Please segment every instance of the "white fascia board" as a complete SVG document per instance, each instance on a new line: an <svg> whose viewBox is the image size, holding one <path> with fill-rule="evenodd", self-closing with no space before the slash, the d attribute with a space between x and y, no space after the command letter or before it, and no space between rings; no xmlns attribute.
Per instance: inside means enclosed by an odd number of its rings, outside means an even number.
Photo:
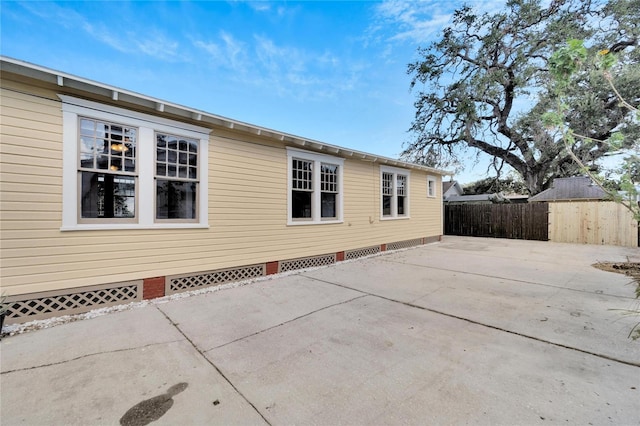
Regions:
<svg viewBox="0 0 640 426"><path fill-rule="evenodd" d="M211 129L182 122L179 122L154 115L147 114L134 111L74 97L66 95L58 94L58 96L66 106L64 110L77 113L80 115L86 114L86 109L92 109L103 113L107 113L122 117L153 123L155 126L160 125L170 126L172 128L178 127L182 130L194 133L193 135L186 134L184 135L200 139L203 135L210 135Z"/></svg>
<svg viewBox="0 0 640 426"><path fill-rule="evenodd" d="M394 173L404 175L410 175L410 170L405 168L401 168L383 165L380 165L380 171L383 172Z"/></svg>

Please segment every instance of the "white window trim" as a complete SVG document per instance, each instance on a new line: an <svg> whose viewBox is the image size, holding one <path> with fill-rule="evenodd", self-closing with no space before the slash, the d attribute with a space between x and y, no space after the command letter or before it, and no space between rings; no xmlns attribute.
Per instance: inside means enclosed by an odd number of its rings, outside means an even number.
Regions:
<svg viewBox="0 0 640 426"><path fill-rule="evenodd" d="M427 197L432 198L436 198L437 196L437 181L436 177L432 176L427 176ZM434 192L433 195L429 193L429 183L432 182L433 182L433 188Z"/></svg>
<svg viewBox="0 0 640 426"><path fill-rule="evenodd" d="M60 94L58 96L62 101L63 127L63 184L62 231L87 230L135 229L188 228L208 228L208 149L210 129L179 122L82 99ZM137 162L138 170L136 223L78 223L78 148L78 116L114 122L124 125L138 128ZM156 222L155 217L155 131L182 135L199 141L198 222Z"/></svg>
<svg viewBox="0 0 640 426"><path fill-rule="evenodd" d="M316 153L295 148L287 147L287 225L307 225L330 224L343 223L344 213L344 202L343 179L344 159L339 157ZM292 159L295 158L314 162L313 173L313 184L312 215L311 219L307 220L294 220L292 217ZM337 217L334 219L321 219L321 188L320 163L326 163L338 165L338 196L336 202Z"/></svg>
<svg viewBox="0 0 640 426"><path fill-rule="evenodd" d="M411 170L387 166L380 166L380 221L393 220L410 219L410 193L411 183L410 185L411 175L410 171ZM383 211L383 196L382 192L383 184L383 173L388 173L393 174L392 184L393 182L392 191L391 212L391 216L384 216ZM397 183L397 175L402 175L406 176L406 187L405 191L406 205L405 204L406 214L402 215L398 215L397 210L397 191L396 187Z"/></svg>

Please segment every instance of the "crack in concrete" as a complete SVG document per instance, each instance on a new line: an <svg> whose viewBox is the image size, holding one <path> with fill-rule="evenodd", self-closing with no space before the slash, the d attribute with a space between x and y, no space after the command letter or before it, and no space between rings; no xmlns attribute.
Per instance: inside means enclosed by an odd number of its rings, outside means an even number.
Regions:
<svg viewBox="0 0 640 426"><path fill-rule="evenodd" d="M417 298L410 301L409 303L414 303L418 301L428 297L439 291L443 289L447 289L456 290L456 288L455 287L445 286L441 286Z"/></svg>
<svg viewBox="0 0 640 426"><path fill-rule="evenodd" d="M434 266L403 262L387 259L380 259L381 261L398 264L414 266L422 268L440 270L450 272L496 279L505 280L533 285L559 289L582 293L592 295L600 295L622 299L626 299L635 300L636 298L632 296L623 296L606 293L597 293L568 287L564 287L555 285L529 281L494 275L483 274L452 269Z"/></svg>
<svg viewBox="0 0 640 426"><path fill-rule="evenodd" d="M31 370L48 367L60 365L86 358L95 356L100 355L131 351L137 350L159 345L171 344L181 342L184 340L183 339L175 340L163 342L153 343L141 346L130 348L126 348L111 350L102 351L83 355L73 358L61 361L51 363L28 367L21 368L0 372L0 376L1 375Z"/></svg>
<svg viewBox="0 0 640 426"><path fill-rule="evenodd" d="M426 307L416 305L410 302L406 302L353 288L346 285L336 283L313 277L306 277L324 283L359 292L363 294L399 304L456 319L484 327L526 338L542 343L562 348L605 359L611 361L635 367L640 367L640 362L633 362L615 358L611 356L574 347L554 342L533 336L496 326L488 324L478 321Z"/></svg>
<svg viewBox="0 0 640 426"><path fill-rule="evenodd" d="M237 342L266 332L303 318L330 308L348 303L353 301L367 296L367 294L362 294L362 295L344 301L329 305L307 313L273 326L267 328L236 339L232 341L216 346L210 349L204 350L203 353L209 352L214 350ZM311 279L305 276L304 278Z"/></svg>
<svg viewBox="0 0 640 426"><path fill-rule="evenodd" d="M206 356L197 346L180 328L169 316L156 305L155 306L176 329L192 346L202 357L205 361L213 367L220 375L235 391L239 395L243 398L264 421L267 425L272 426L270 422L266 418L254 404L246 397L218 367L218 366L209 359Z"/></svg>

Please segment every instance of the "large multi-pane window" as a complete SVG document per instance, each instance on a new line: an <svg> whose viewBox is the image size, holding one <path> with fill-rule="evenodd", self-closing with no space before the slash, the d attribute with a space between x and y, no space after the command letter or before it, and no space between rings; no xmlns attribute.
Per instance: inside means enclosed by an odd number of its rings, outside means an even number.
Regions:
<svg viewBox="0 0 640 426"><path fill-rule="evenodd" d="M289 172L289 224L322 223L330 223L342 220L342 169L344 160L340 158L288 148Z"/></svg>
<svg viewBox="0 0 640 426"><path fill-rule="evenodd" d="M409 171L407 170L383 166L381 168L381 211L383 219L404 218L409 218Z"/></svg>
<svg viewBox="0 0 640 426"><path fill-rule="evenodd" d="M153 228L199 228L208 226L207 202L208 198L208 182L207 178L209 129L177 121L64 95L58 95L62 101L63 125L63 185L62 230Z"/></svg>
<svg viewBox="0 0 640 426"><path fill-rule="evenodd" d="M198 140L186 138L168 134L156 133L156 219L197 219L198 167Z"/></svg>
<svg viewBox="0 0 640 426"><path fill-rule="evenodd" d="M136 171L137 129L120 124L88 118L79 118L79 145L80 201L80 219L132 219L136 217Z"/></svg>

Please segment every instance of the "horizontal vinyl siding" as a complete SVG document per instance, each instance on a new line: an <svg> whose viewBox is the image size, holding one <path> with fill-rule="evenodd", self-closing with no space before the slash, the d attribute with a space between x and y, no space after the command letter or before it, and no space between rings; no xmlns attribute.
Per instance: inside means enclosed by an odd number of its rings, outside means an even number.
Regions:
<svg viewBox="0 0 640 426"><path fill-rule="evenodd" d="M217 240L221 241L236 265L246 264L247 254L257 255L256 262L293 258L357 248L394 241L399 241L424 236L441 234L441 211L440 198L426 198L426 173L411 171L411 220L404 219L380 221L380 196L379 191L380 169L377 163L346 159L344 167L344 223L287 226L287 188L286 175L287 159L284 147L269 147L257 144L238 145L236 141L214 136L211 163L210 223ZM245 196L247 191L252 194L259 187L259 194L256 198Z"/></svg>
<svg viewBox="0 0 640 426"><path fill-rule="evenodd" d="M62 119L59 102L41 97L42 91L36 96L24 93L24 88L12 82L3 81L0 110L2 121L0 152L0 211L2 279L2 288L10 294L28 292L28 287L14 291L13 287L22 285L43 284L45 289L62 287L64 283L57 283L47 275L61 268L59 264L49 266L43 271L32 268L33 264L37 258L35 254L43 232L58 236L61 219L62 169ZM25 249L20 253L12 253L14 245L24 245ZM16 90L5 90L9 86ZM56 93L49 93L50 97Z"/></svg>
<svg viewBox="0 0 640 426"><path fill-rule="evenodd" d="M61 104L56 100L56 90L34 89L37 96L25 94L31 88L12 81L2 82L14 90L2 90L2 132L0 185L2 285L9 295L77 287L169 275L183 274L321 254L441 234L441 198L426 198L426 173L410 171L410 220L380 220L380 164L346 158L344 165L344 222L339 224L287 226L287 157L285 144L228 130L212 130L209 149L209 229L115 230L61 232L62 196L62 125Z"/></svg>

